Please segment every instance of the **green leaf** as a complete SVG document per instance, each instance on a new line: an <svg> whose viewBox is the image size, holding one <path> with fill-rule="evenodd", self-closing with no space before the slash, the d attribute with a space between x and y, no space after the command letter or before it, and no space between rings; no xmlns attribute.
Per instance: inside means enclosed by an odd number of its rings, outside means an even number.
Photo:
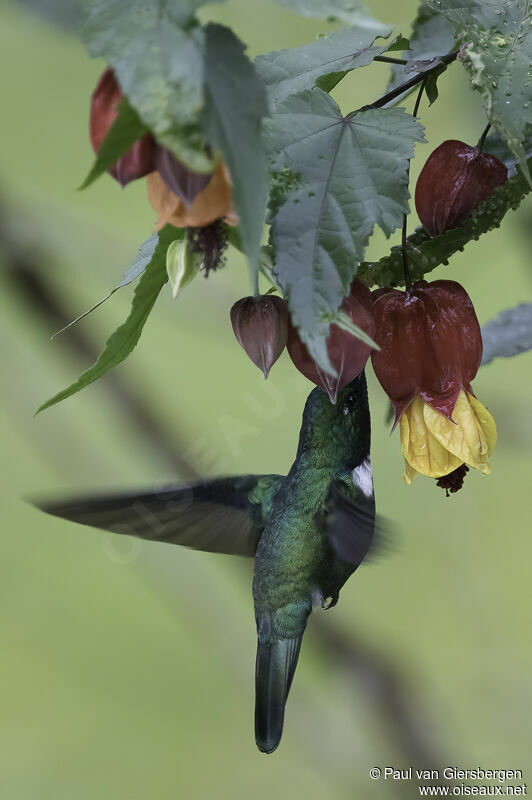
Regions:
<svg viewBox="0 0 532 800"><path fill-rule="evenodd" d="M381 23L371 17L366 7L358 0L276 0L280 5L287 9L304 17L333 21L337 20L352 25L373 27Z"/></svg>
<svg viewBox="0 0 532 800"><path fill-rule="evenodd" d="M511 177L516 174L517 169L516 164L516 158L515 154L511 152L507 143L501 136L499 132L493 130L488 134L483 147L483 151L494 155L506 165L508 169L508 176ZM527 159L528 161L532 156L532 125L528 125L525 131L525 137L523 145Z"/></svg>
<svg viewBox="0 0 532 800"><path fill-rule="evenodd" d="M482 365L486 365L498 357L511 357L532 349L532 304L524 303L503 311L494 319L485 324L482 328L483 350Z"/></svg>
<svg viewBox="0 0 532 800"><path fill-rule="evenodd" d="M135 142L148 132L148 129L140 119L136 110L131 107L126 98L123 98L118 108L118 115L108 131L97 154L91 170L79 188L84 190L99 177L115 164L117 160L129 150Z"/></svg>
<svg viewBox="0 0 532 800"><path fill-rule="evenodd" d="M177 3L166 0L96 0L92 5L86 29L86 42L91 55L104 58L113 68L124 93L143 121L154 134L160 143L167 146L179 160L198 172L209 172L213 165L205 153L205 143L200 124L203 88L203 30L194 22L193 13L203 3L199 0L185 0Z"/></svg>
<svg viewBox="0 0 532 800"><path fill-rule="evenodd" d="M388 235L401 224L403 214L408 212L408 167L416 141L423 141L423 127L402 109L368 110L343 117L336 102L320 89L312 89L292 96L279 105L267 126L268 141L275 169L287 169L298 175L301 185L289 193L273 219L272 235L275 251L275 277L289 304L293 321L313 357L325 371L332 372L325 344L330 321L336 314L356 272L376 223Z"/></svg>
<svg viewBox="0 0 532 800"><path fill-rule="evenodd" d="M263 228L267 189L267 168L261 132L262 121L267 109L265 90L256 73L253 65L244 53L245 47L229 28L215 24L209 24L205 30L205 108L203 120L212 147L222 153L231 175L233 200L239 220L239 229L245 252L255 273L258 268L259 249Z"/></svg>
<svg viewBox="0 0 532 800"><path fill-rule="evenodd" d="M316 85L328 93L350 70L370 64L376 56L380 55L388 49L389 45L372 46L377 37L387 38L391 32L391 28L379 26L375 28L342 28L329 36L318 39L314 42L294 49L275 51L259 56L255 60L257 71L267 88L270 102L274 104L293 94Z"/></svg>
<svg viewBox="0 0 532 800"><path fill-rule="evenodd" d="M441 264L447 264L452 255L461 250L471 241L478 239L482 234L499 226L508 209L515 209L530 190L529 184L520 171L516 175L495 189L494 193L477 207L471 216L460 226L432 238L423 228L419 228L407 238L407 256L409 267L413 280L418 280ZM395 286L403 284L403 275L401 247L398 245L393 247L388 255L375 262L359 264L358 276L371 286ZM531 158L528 166L532 166Z"/></svg>
<svg viewBox="0 0 532 800"><path fill-rule="evenodd" d="M431 72L425 80L424 86L426 95L429 101L429 106L433 104L437 99L439 95L437 84L437 80L447 69L446 65L442 64L440 68Z"/></svg>
<svg viewBox="0 0 532 800"><path fill-rule="evenodd" d="M443 16L428 6L426 2L422 2L418 10L417 16L413 23L412 32L409 39L409 47L404 54L404 58L410 61L422 61L432 59L452 51L455 46L455 35L454 26ZM388 90L393 88L410 77L418 71L410 64L406 66L396 65L392 67ZM401 101L412 89L393 102L394 105Z"/></svg>
<svg viewBox="0 0 532 800"><path fill-rule="evenodd" d="M344 312L340 310L334 322L337 326L349 333L372 348L378 351L381 349L370 336L352 321L350 317Z"/></svg>
<svg viewBox="0 0 532 800"><path fill-rule="evenodd" d="M501 3L486 0L431 0L430 5L454 24L458 33L465 41L460 57L468 72L473 87L482 93L486 113L493 126L499 131L518 160L527 179L531 180L523 145L526 125L532 123L532 82L530 70L532 59L532 32L530 4L529 0L505 0Z"/></svg>
<svg viewBox="0 0 532 800"><path fill-rule="evenodd" d="M52 339L64 332L98 308L112 296L117 291L121 288L129 284L139 276L150 262L159 238L158 234L154 232L140 247L137 256L124 274L121 281L105 296L63 328L52 335Z"/></svg>
<svg viewBox="0 0 532 800"><path fill-rule="evenodd" d="M401 35L398 35L389 47L387 52L393 52L402 51L410 49L410 44L408 39Z"/></svg>
<svg viewBox="0 0 532 800"><path fill-rule="evenodd" d="M81 375L79 379L38 408L38 413L73 395L102 376L125 359L132 351L140 338L144 325L163 286L167 282L166 261L166 252L170 243L175 239L184 236L184 231L167 224L159 233L157 245L149 262L135 291L131 311L126 321L111 335L96 363Z"/></svg>

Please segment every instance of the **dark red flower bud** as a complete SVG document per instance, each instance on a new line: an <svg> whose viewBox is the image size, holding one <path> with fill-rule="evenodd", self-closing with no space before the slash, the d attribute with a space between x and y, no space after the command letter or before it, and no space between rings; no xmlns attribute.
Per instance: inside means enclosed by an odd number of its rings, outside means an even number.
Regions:
<svg viewBox="0 0 532 800"><path fill-rule="evenodd" d="M112 69L108 67L102 75L92 96L90 116L90 134L91 142L95 152L99 150L108 131L118 114L118 107L123 97L120 87ZM154 160L155 142L151 134L145 134L109 169L109 173L123 186L136 179L146 175L155 169Z"/></svg>
<svg viewBox="0 0 532 800"><path fill-rule="evenodd" d="M254 364L262 370L266 379L272 366L281 354L286 344L288 331L288 307L286 301L275 295L246 296L235 303L231 309L230 314L231 321L236 338Z"/></svg>
<svg viewBox="0 0 532 800"><path fill-rule="evenodd" d="M472 147L460 141L449 140L442 143L428 158L418 178L415 194L416 209L421 222L431 237L460 225L484 199L491 195L496 187L504 183L507 178L507 168L501 161L491 154L480 152L479 147Z"/></svg>
<svg viewBox="0 0 532 800"><path fill-rule="evenodd" d="M197 173L192 171L178 160L167 148L158 145L155 151L154 160L155 166L167 187L184 202L187 208L191 206L196 196L207 187L212 177L212 173Z"/></svg>
<svg viewBox="0 0 532 800"><path fill-rule="evenodd" d="M330 334L327 340L327 348L330 361L337 373L337 378L326 373L314 361L300 338L296 329L290 322L287 346L288 351L295 366L303 375L327 393L332 403L335 403L339 391L356 377L364 368L371 351L371 347L335 324L331 325ZM350 295L344 299L341 309L356 325L373 338L375 331L375 322L373 312L373 301L371 293L367 286L357 279L352 282Z"/></svg>
<svg viewBox="0 0 532 800"><path fill-rule="evenodd" d="M372 352L372 361L376 376L393 404L397 421L416 395L420 394L428 404L450 419L461 388L472 394L470 385L478 370L482 354L482 341L480 327L470 298L461 285L453 281L440 280L430 283L422 281L406 292L392 289L375 300L374 307L376 326L375 339L381 350Z"/></svg>

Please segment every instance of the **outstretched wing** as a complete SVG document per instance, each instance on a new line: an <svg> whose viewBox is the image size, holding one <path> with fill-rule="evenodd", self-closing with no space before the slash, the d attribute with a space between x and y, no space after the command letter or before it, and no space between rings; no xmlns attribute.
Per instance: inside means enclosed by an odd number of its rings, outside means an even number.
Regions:
<svg viewBox="0 0 532 800"><path fill-rule="evenodd" d="M68 501L37 503L39 508L51 515L116 533L181 545L198 550L254 557L260 537L268 518L273 498L284 476L275 475L248 475L210 480L156 492L79 498Z"/></svg>

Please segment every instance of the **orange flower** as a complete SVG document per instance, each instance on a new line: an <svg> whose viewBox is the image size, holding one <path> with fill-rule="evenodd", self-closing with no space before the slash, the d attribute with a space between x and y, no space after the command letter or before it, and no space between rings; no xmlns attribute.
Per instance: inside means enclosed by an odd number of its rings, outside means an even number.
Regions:
<svg viewBox="0 0 532 800"><path fill-rule="evenodd" d="M148 200L150 204L157 213L157 221L156 230L160 230L167 223L179 228L188 227L205 227L221 217L231 226L235 226L239 222L232 203L232 196L229 172L225 164L219 163L206 187L195 196L191 204L187 205L184 201L171 191L163 180L159 172L153 172L147 176Z"/></svg>

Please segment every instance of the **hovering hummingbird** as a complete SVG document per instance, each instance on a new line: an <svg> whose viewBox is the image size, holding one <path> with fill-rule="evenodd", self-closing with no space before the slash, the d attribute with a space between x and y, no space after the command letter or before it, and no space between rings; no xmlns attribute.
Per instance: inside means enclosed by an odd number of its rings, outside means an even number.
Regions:
<svg viewBox="0 0 532 800"><path fill-rule="evenodd" d="M122 495L44 504L40 507L49 514L113 532L182 545L198 550L254 557L253 593L257 631L255 730L257 746L265 754L276 750L282 735L285 706L299 656L302 639L313 605L328 609L337 603L340 589L364 559L372 542L375 525L375 509L370 452L370 418L365 376L363 372L340 392L334 406L325 392L316 387L306 400L296 457L288 475L250 475L221 478L153 493Z"/></svg>

